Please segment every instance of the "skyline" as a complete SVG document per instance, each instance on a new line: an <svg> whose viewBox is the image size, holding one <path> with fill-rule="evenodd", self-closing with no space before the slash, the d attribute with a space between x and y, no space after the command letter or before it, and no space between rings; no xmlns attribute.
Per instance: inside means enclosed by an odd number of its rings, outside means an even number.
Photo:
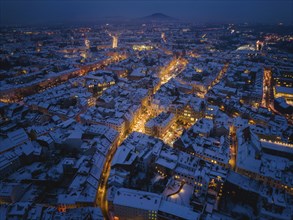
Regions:
<svg viewBox="0 0 293 220"><path fill-rule="evenodd" d="M16 220L34 219L158 220L267 219L291 220L293 211L293 43L293 25L288 26L284 19L292 19L291 2L261 1L142 1L74 1L66 0L56 1L42 0L5 2L1 1L0 73L0 219ZM2 25L14 21L20 25Z"/></svg>
<svg viewBox="0 0 293 220"><path fill-rule="evenodd" d="M47 0L37 1L16 0L10 1L5 1L1 0L0 22L2 25L17 24L26 24L30 25L46 23L60 23L88 22L92 23L101 21L103 18L110 17L126 18L135 19L141 17L147 16L154 13L162 13L182 20L186 20L198 23L245 23L243 22L253 23L274 24L283 23L286 25L293 25L293 15L292 10L293 6L293 2L284 0L280 1L272 0L268 1L262 0L255 0L245 1L241 0L235 1L181 1L183 2L165 0L157 1L147 0L149 1L111 1L51 1Z"/></svg>

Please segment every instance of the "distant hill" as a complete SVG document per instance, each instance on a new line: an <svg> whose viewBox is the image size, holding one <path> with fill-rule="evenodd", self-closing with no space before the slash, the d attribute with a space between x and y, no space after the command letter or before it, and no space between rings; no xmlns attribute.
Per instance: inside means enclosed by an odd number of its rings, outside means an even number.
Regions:
<svg viewBox="0 0 293 220"><path fill-rule="evenodd" d="M144 17L141 18L141 20L146 21L152 21L156 22L165 21L171 21L178 20L174 18L166 15L162 13L154 13L154 14Z"/></svg>

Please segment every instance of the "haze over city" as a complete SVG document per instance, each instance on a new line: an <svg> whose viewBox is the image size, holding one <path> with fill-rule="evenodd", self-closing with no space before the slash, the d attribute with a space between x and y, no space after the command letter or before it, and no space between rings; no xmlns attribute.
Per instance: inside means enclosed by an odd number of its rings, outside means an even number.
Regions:
<svg viewBox="0 0 293 220"><path fill-rule="evenodd" d="M150 0L135 0L137 1L120 0L98 1L100 0L72 1L63 0L59 1L43 0L38 1L24 0L13 0L9 1L5 0L1 0L0 14L1 24L17 24L21 23L28 24L58 22L94 22L106 17L113 17L136 18L159 12L174 17L188 20L199 23L212 22L228 22L233 23L244 22L274 24L279 23L292 24L293 20L292 10L293 6L293 2L289 0L204 0L176 1L162 0L158 1Z"/></svg>

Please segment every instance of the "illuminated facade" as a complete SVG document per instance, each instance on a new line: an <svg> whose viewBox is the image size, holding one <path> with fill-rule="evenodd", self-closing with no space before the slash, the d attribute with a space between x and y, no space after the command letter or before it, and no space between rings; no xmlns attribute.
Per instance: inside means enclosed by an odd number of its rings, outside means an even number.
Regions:
<svg viewBox="0 0 293 220"><path fill-rule="evenodd" d="M292 88L277 86L274 89L274 97L276 98L283 97L287 102L289 104L293 105L293 93Z"/></svg>
<svg viewBox="0 0 293 220"><path fill-rule="evenodd" d="M133 47L133 50L143 51L144 50L152 50L153 48L153 46L145 45L133 45L132 49Z"/></svg>

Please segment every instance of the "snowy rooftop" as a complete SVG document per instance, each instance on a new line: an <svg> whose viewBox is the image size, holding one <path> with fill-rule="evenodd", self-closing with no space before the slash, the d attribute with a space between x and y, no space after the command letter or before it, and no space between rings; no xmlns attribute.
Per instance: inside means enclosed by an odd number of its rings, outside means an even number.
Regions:
<svg viewBox="0 0 293 220"><path fill-rule="evenodd" d="M148 210L152 210L157 211L159 208L161 200L161 196L157 194L136 190L129 189L125 188L121 188L117 190L113 203L115 205L126 206L139 209Z"/></svg>

